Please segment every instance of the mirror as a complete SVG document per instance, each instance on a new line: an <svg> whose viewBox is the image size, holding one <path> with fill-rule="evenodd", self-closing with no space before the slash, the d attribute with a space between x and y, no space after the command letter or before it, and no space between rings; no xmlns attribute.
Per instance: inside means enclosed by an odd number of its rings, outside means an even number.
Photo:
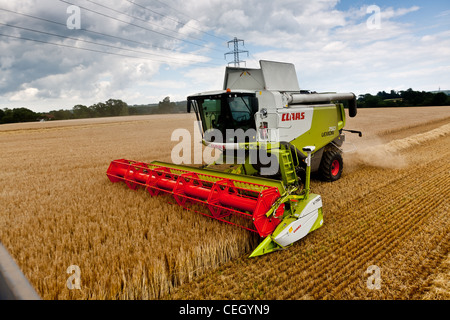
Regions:
<svg viewBox="0 0 450 320"><path fill-rule="evenodd" d="M259 108L259 102L257 97L251 97L250 100L252 111L254 113L258 112Z"/></svg>

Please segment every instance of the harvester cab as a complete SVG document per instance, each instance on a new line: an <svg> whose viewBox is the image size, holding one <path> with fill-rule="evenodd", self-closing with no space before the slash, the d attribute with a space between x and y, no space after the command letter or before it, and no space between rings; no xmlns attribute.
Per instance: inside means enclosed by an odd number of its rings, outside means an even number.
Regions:
<svg viewBox="0 0 450 320"><path fill-rule="evenodd" d="M187 209L193 204L202 204L207 210L201 213L212 218L256 232L264 239L249 257L253 257L287 247L323 225L322 200L321 196L310 192L310 174L316 171L324 180L333 181L340 179L343 167L341 147L344 141L345 112L344 103L348 106L349 117L356 117L356 96L352 93L313 93L300 90L294 64L260 60L260 69L226 67L223 90L199 93L188 97L188 112L195 111L202 135L203 145L222 150L221 155L214 163L198 168L154 161L148 164L124 159L112 161L106 173L112 182L124 181L132 190L142 185L152 196L162 193L171 194L179 205Z"/></svg>

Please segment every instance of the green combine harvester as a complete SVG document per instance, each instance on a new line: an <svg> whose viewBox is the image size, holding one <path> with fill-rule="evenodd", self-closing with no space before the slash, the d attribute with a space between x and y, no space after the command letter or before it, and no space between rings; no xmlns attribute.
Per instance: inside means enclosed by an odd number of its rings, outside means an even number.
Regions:
<svg viewBox="0 0 450 320"><path fill-rule="evenodd" d="M178 204L189 210L198 212L209 217L256 232L263 240L249 257L254 257L287 247L323 225L322 196L310 192L310 174L315 171L324 181L335 181L341 177L343 166L341 147L345 140L344 131L361 132L344 129L346 118L344 103L348 105L349 117L357 115L356 98L353 93L314 93L300 90L294 64L260 60L260 69L226 67L223 90L199 93L188 97L188 112L194 111L200 126L203 145L221 150L221 156L213 163L200 168L155 161L147 163L123 159L112 161L106 173L112 182L124 182L132 189L142 186L153 196L160 194L171 194ZM207 209L202 211L192 204L200 204Z"/></svg>

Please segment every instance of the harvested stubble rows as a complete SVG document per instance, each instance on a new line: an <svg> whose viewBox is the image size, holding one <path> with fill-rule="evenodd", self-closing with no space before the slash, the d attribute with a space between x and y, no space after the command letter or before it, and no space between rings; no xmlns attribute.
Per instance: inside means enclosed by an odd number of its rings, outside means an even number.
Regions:
<svg viewBox="0 0 450 320"><path fill-rule="evenodd" d="M43 299L147 299L168 298L223 299L287 299L422 298L427 299L448 298L448 263L450 236L449 200L450 192L450 133L435 132L440 129L446 132L450 117L450 108L393 109L390 115L384 109L360 110L358 117L350 120L347 127L365 131L364 139L348 138L357 145L358 152L345 155L346 168L342 179L332 184L312 180L312 189L324 197L325 225L287 250L254 259L246 259L259 240L247 231L215 221L168 203L173 201L167 197L151 197L143 190L133 192L122 184L111 184L105 174L109 161L123 157L144 161L170 161L170 152L175 142L169 141L173 129L181 128L194 129L191 115L158 116L56 123L45 128L24 125L0 126L1 165L3 169L0 175L0 241L5 245ZM382 142L393 147L392 139L405 143L413 137L422 139L420 144L398 144L394 153L390 148L381 160L374 158L368 145ZM69 290L65 284L70 275L65 272L70 265L79 265L81 272L81 290ZM369 265L377 265L381 271L381 290L369 290L366 284L369 274L365 273ZM401 125L386 124L394 116L402 119Z"/></svg>

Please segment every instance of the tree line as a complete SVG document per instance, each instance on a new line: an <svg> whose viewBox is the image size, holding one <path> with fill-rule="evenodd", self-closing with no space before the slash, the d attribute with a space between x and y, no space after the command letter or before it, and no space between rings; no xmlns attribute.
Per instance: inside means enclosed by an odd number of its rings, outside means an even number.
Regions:
<svg viewBox="0 0 450 320"><path fill-rule="evenodd" d="M87 118L108 117L134 115L157 114L162 114L181 113L186 112L186 101L182 102L171 102L170 97L166 97L157 104L141 105L130 106L121 100L115 99L110 99L105 102L100 102L90 106L80 105L76 105L70 110L64 109L54 110L47 112L35 112L25 107L10 109L8 108L0 109L0 124L24 122L46 121L53 120L83 119Z"/></svg>
<svg viewBox="0 0 450 320"><path fill-rule="evenodd" d="M376 95L366 94L358 96L357 103L358 108L396 107L423 106L450 106L450 96L443 92L437 92L415 91L411 89L404 91L396 91L392 90L388 93L384 91L379 91Z"/></svg>
<svg viewBox="0 0 450 320"><path fill-rule="evenodd" d="M61 109L43 113L38 113L26 108L0 109L0 124L10 123L25 122L77 119L103 117L108 117L134 115L161 114L183 113L186 112L186 101L178 102L171 102L170 97L166 97L157 104L139 105L130 106L121 100L115 99L110 99L105 102L99 102L88 107L83 105L75 105L71 110ZM388 93L384 91L380 91L376 95L366 94L358 96L357 103L358 108L396 107L419 106L450 106L450 96L443 92L436 92L414 91L411 88L405 91L396 91L392 90Z"/></svg>

